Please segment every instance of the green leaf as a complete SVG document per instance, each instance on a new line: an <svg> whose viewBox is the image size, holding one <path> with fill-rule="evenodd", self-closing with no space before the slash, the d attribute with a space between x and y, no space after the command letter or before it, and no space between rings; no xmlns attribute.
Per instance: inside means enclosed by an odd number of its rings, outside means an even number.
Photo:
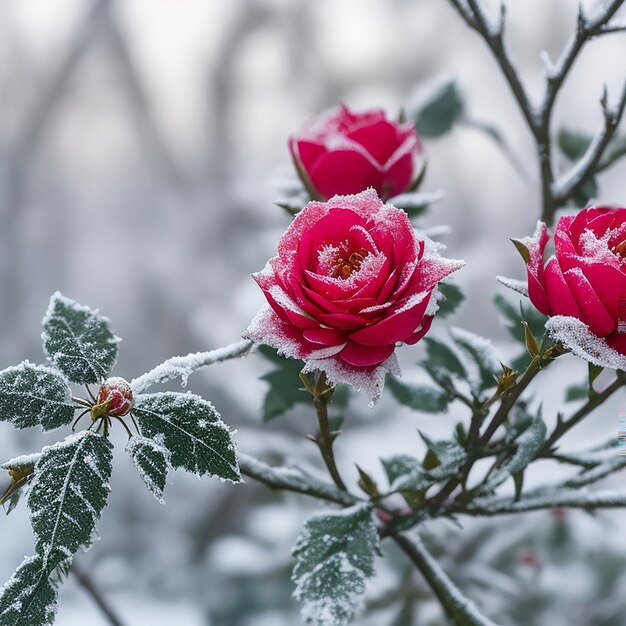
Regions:
<svg viewBox="0 0 626 626"><path fill-rule="evenodd" d="M451 373L456 375L461 379L466 379L467 375L466 369L462 362L455 353L448 345L437 339L430 337L426 337L421 341L426 345L427 353L427 357L424 362L431 368L438 369L443 369Z"/></svg>
<svg viewBox="0 0 626 626"><path fill-rule="evenodd" d="M518 240L511 238L510 240L514 245L525 263L528 264L531 260L529 251L525 244Z"/></svg>
<svg viewBox="0 0 626 626"><path fill-rule="evenodd" d="M436 315L441 318L444 318L455 313L461 304L466 299L460 288L457 284L441 282L438 286L439 291L443 294L444 298L439 303L439 308Z"/></svg>
<svg viewBox="0 0 626 626"><path fill-rule="evenodd" d="M306 621L317 626L344 626L353 618L360 604L360 598L365 590L365 580L374 576L374 556L381 554L378 533L372 518L372 508L366 504L360 504L340 511L317 514L308 520L292 551L296 561L292 578L296 585L294 596L303 603L302 615Z"/></svg>
<svg viewBox="0 0 626 626"><path fill-rule="evenodd" d="M277 368L262 376L261 379L266 381L270 386L265 396L263 406L263 421L267 422L283 414L299 403L308 404L312 402L310 394L303 390L299 375L304 365L302 361L281 356L272 348L265 346L260 346L259 350L262 355L277 365Z"/></svg>
<svg viewBox="0 0 626 626"><path fill-rule="evenodd" d="M523 471L535 458L542 448L545 442L547 429L545 423L542 418L540 410L538 415L532 418L526 429L517 437L515 441L517 448L512 457L498 470L493 475L489 481L489 485L493 487L498 485L502 482L510 475L514 475Z"/></svg>
<svg viewBox="0 0 626 626"><path fill-rule="evenodd" d="M171 452L153 440L139 436L133 436L128 442L125 448L133 461L140 475L146 486L160 503L164 503L163 494L166 485L168 472L170 468L170 462Z"/></svg>
<svg viewBox="0 0 626 626"><path fill-rule="evenodd" d="M600 366L590 363L588 363L588 398L593 399L597 394L593 386L593 384L598 377L602 372L604 368Z"/></svg>
<svg viewBox="0 0 626 626"><path fill-rule="evenodd" d="M493 387L497 384L496 378L501 368L491 341L466 330L455 327L450 327L450 334L455 342L474 362L478 369L479 378L472 381L472 387L475 392L480 392Z"/></svg>
<svg viewBox="0 0 626 626"><path fill-rule="evenodd" d="M107 377L116 361L118 340L110 330L109 320L101 316L97 312L76 303L57 292L52 297L43 322L44 329L42 336L45 353L58 369L72 382L79 384L98 384Z"/></svg>
<svg viewBox="0 0 626 626"><path fill-rule="evenodd" d="M416 384L406 383L395 377L390 374L387 378L387 384L392 394L400 404L404 405L413 409L427 413L440 413L446 411L449 401L448 394L444 391L425 384Z"/></svg>
<svg viewBox="0 0 626 626"><path fill-rule="evenodd" d="M524 330L521 323L522 319L519 307L513 305L509 300L499 293L495 293L493 297L493 301L496 307L501 314L503 319L504 325L507 330L515 339L521 343L523 343L525 339Z"/></svg>
<svg viewBox="0 0 626 626"><path fill-rule="evenodd" d="M54 623L56 615L57 589L51 581L42 557L38 555L33 557L27 557L17 569L9 580L0 590L0 626L47 626Z"/></svg>
<svg viewBox="0 0 626 626"><path fill-rule="evenodd" d="M17 428L25 428L39 425L45 430L50 430L71 422L74 416L74 406L71 400L71 392L66 379L57 372L45 366L36 366L28 362L24 362L18 366L10 367L0 372L0 420L7 420Z"/></svg>
<svg viewBox="0 0 626 626"><path fill-rule="evenodd" d="M454 79L449 78L442 81L424 97L412 113L419 136L427 138L438 138L451 130L455 123L461 119L464 113L465 105L462 95Z"/></svg>
<svg viewBox="0 0 626 626"><path fill-rule="evenodd" d="M571 385L566 388L565 401L570 402L582 400L587 399L588 395L588 391L589 387L587 383L580 384L576 383Z"/></svg>
<svg viewBox="0 0 626 626"><path fill-rule="evenodd" d="M434 458L437 463L428 466L428 475L435 480L441 480L456 474L467 459L467 452L454 440L433 440L421 432L418 432L426 444L429 452Z"/></svg>
<svg viewBox="0 0 626 626"><path fill-rule="evenodd" d="M104 507L110 490L109 483L111 472L112 446L105 437L92 431L86 430L70 436L63 441L44 448L35 468L35 475L28 498L37 554L41 556L48 572L70 557L81 547L89 547L93 542L97 522Z"/></svg>
<svg viewBox="0 0 626 626"><path fill-rule="evenodd" d="M142 435L151 438L171 452L171 465L176 468L182 468L199 475L211 475L236 483L241 481L240 473L231 431L221 420L219 415L211 403L196 395L171 392L141 395L136 398L133 413L138 419Z"/></svg>
<svg viewBox="0 0 626 626"><path fill-rule="evenodd" d="M408 490L415 491L426 490L434 481L425 471L418 459L409 455L402 454L397 455L381 460L386 473L391 491L395 492Z"/></svg>

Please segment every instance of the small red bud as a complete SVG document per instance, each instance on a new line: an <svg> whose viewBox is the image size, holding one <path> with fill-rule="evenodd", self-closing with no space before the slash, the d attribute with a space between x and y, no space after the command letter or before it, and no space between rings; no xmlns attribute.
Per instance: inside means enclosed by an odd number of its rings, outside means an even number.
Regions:
<svg viewBox="0 0 626 626"><path fill-rule="evenodd" d="M540 564L539 558L537 553L535 550L528 548L523 548L518 551L517 558L519 564L534 568L539 568Z"/></svg>
<svg viewBox="0 0 626 626"><path fill-rule="evenodd" d="M551 512L554 519L558 522L563 522L567 517L567 509L564 507L554 507Z"/></svg>
<svg viewBox="0 0 626 626"><path fill-rule="evenodd" d="M128 414L132 407L133 401L133 395L131 387L127 381L120 377L111 377L102 384L99 390L96 403L99 406L106 404L106 413L112 416L120 417Z"/></svg>

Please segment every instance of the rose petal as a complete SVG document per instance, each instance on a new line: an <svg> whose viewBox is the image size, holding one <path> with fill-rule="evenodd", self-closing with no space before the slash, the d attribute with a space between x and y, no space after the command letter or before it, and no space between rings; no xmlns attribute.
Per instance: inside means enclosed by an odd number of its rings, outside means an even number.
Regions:
<svg viewBox="0 0 626 626"><path fill-rule="evenodd" d="M379 364L386 360L394 351L395 344L380 346L367 346L355 342L349 341L338 356L346 363L359 367L365 367Z"/></svg>
<svg viewBox="0 0 626 626"><path fill-rule="evenodd" d="M551 314L580 317L581 313L563 275L562 271L556 257L552 257L548 262L545 269L544 274L545 291L547 292L549 301L548 309Z"/></svg>

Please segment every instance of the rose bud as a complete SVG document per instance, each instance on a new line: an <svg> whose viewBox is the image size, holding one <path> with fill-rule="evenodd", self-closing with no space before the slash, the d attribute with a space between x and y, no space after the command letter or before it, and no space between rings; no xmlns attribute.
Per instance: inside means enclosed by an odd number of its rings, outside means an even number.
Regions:
<svg viewBox="0 0 626 626"><path fill-rule="evenodd" d="M385 372L400 373L394 350L398 342L414 344L428 332L437 307L439 281L464 265L461 261L450 260L439 255L440 246L415 233L404 211L383 204L373 190L351 196L336 196L326 203L310 202L295 218L279 241L278 255L269 261L263 271L253 276L263 291L268 303L259 313L243 336L276 348L284 355L306 361L304 371L323 370L331 383L347 382L357 389L364 388L374 403L381 394Z"/></svg>
<svg viewBox="0 0 626 626"><path fill-rule="evenodd" d="M96 406L101 407L106 407L106 414L113 416L120 417L128 414L132 407L133 401L133 395L131 387L127 381L120 377L110 377L100 387L96 401Z"/></svg>
<svg viewBox="0 0 626 626"><path fill-rule="evenodd" d="M289 139L289 146L297 171L314 200L326 200L337 194L355 194L371 187L375 189L383 200L407 191L413 182L415 157L422 151L413 122L399 123L388 120L382 110L375 109L355 114L343 105L323 113L309 121L300 132Z"/></svg>
<svg viewBox="0 0 626 626"><path fill-rule="evenodd" d="M553 337L560 340L575 353L598 365L624 369L626 352L626 208L587 208L572 216L559 218L554 235L555 254L545 263L545 248L550 238L545 223L539 222L533 236L515 242L526 262L528 281L528 294L532 303L540 312L552 317L547 326Z"/></svg>

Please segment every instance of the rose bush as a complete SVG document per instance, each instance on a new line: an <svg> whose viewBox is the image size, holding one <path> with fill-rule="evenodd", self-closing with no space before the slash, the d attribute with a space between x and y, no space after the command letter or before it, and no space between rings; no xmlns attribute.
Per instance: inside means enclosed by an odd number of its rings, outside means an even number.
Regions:
<svg viewBox="0 0 626 626"><path fill-rule="evenodd" d="M618 328L620 317L620 298L624 299L623 307L626 311L626 208L587 208L574 216L564 216L559 219L554 235L555 254L545 263L544 259L546 246L550 238L545 224L540 221L533 236L519 241L528 251L522 253L527 257L528 293L533 304L541 312L554 318L547 327L577 353L584 349L586 353L581 355L598 364L613 367L622 361L613 352L626 356L626 334Z"/></svg>
<svg viewBox="0 0 626 626"><path fill-rule="evenodd" d="M464 264L438 255L438 246L426 238L417 236L404 212L389 205L384 205L372 189L356 195L334 197L327 203L311 202L300 212L280 239L277 256L269 261L263 271L254 275L268 302L245 333L245 337L274 347L286 355L306 361L305 371L324 370L331 382L347 382L357 388L365 388L374 401L381 393L385 371L399 372L394 352L397 342L415 344L428 331L437 308L437 283Z"/></svg>
<svg viewBox="0 0 626 626"><path fill-rule="evenodd" d="M388 120L382 110L372 110L361 113L353 113L345 105L330 110L309 121L300 132L289 139L289 147L298 172L315 199L325 200L337 194L354 194L371 187L375 189L383 200L406 191L410 187L414 174L414 163L416 155L422 150L413 122L399 123Z"/></svg>

